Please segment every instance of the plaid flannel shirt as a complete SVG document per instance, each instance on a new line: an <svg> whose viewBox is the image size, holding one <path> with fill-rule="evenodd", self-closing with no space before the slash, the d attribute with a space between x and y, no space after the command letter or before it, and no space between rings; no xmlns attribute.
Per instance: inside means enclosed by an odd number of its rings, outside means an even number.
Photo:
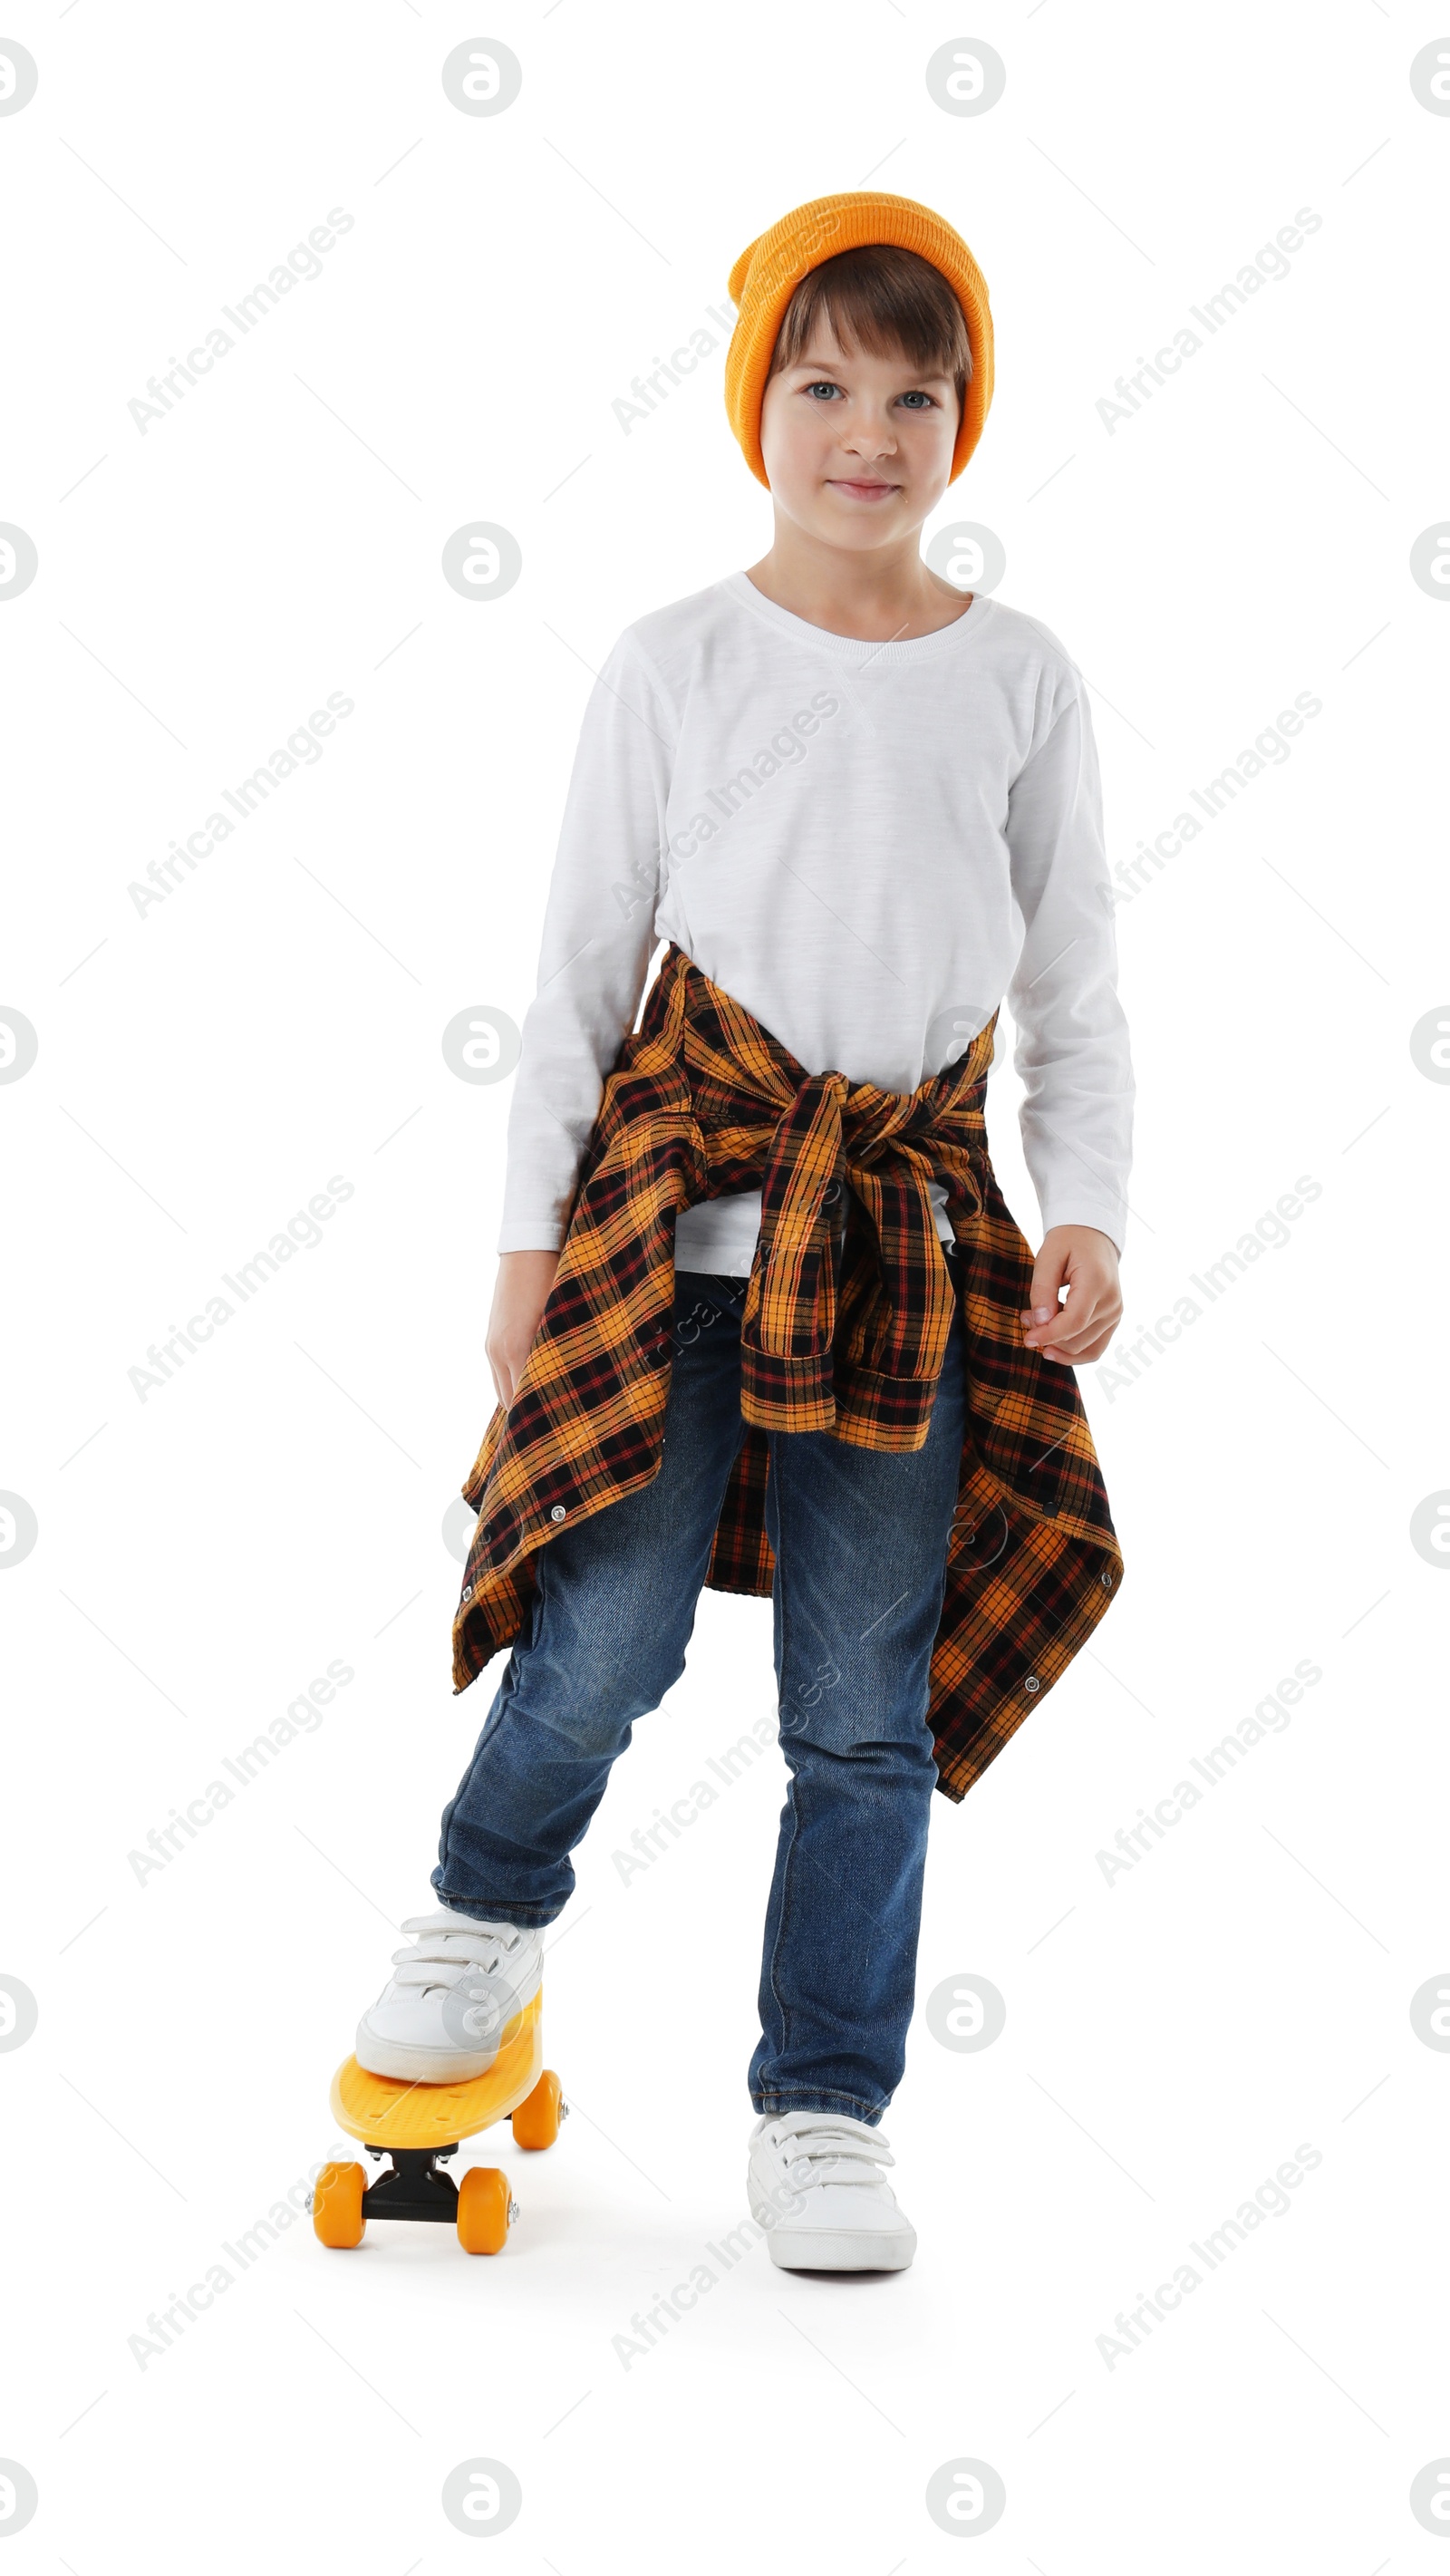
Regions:
<svg viewBox="0 0 1450 2576"><path fill-rule="evenodd" d="M822 1431L864 1448L911 1451L923 1446L957 1292L939 1246L927 1181L942 1181L960 1260L968 1419L930 1687L939 1789L959 1801L1062 1672L1112 1600L1124 1568L1074 1371L1022 1346L1020 1312L1031 1303L1032 1252L1002 1200L987 1154L983 1106L996 1014L956 1064L904 1096L830 1072L811 1077L766 1029L671 944L636 1031L624 1039L587 1147L560 1265L511 1407L496 1409L462 1493L479 1512L452 1636L455 1693L529 1629L536 1557L552 1538L649 1482L659 1470L671 1361L676 1211L722 1192L761 1188L761 1229L741 1320L741 1410L747 1429L719 1515L706 1582L716 1589L768 1596L775 1568L763 1514L771 1432Z"/></svg>

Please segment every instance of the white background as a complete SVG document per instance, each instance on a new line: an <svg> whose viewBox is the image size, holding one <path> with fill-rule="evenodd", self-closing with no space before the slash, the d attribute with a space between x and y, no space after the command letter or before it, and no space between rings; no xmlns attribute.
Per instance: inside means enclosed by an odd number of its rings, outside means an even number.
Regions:
<svg viewBox="0 0 1450 2576"><path fill-rule="evenodd" d="M9 13L41 83L0 132L9 393L0 514L34 539L38 576L0 606L10 835L3 991L40 1034L34 1070L1 1091L9 1370L0 1482L36 1512L38 1543L7 1571L3 1968L39 1999L36 2035L5 2056L6 2455L41 2491L5 2568L454 2568L477 2558L438 2500L460 2460L505 2460L525 2500L488 2564L516 2572L762 2565L1017 2571L1434 2568L1409 2482L1450 2447L1445 2357L1447 2057L1414 2035L1409 1998L1448 1967L1441 1571L1410 1544L1412 1512L1444 1487L1444 1086L1415 1068L1409 1034L1447 993L1443 854L1444 606L1410 578L1410 548L1445 507L1445 119L1415 102L1408 67L1442 22L1402 5L1036 8L520 6L480 19L430 0L211 11L79 1ZM784 1770L775 1749L646 1874L623 1883L610 1855L773 1704L768 1608L706 1595L689 1673L614 1775L546 1972L547 2053L579 2110L547 2158L484 2137L524 2204L505 2255L470 2262L445 2230L374 2229L357 2254L324 2253L300 2219L158 2358L128 2341L333 2147L326 2086L432 1868L438 1825L503 1667L454 1699L448 1637L461 1574L440 1533L493 1404L483 1352L509 1090L455 1079L439 1039L459 1010L526 1007L556 826L590 676L625 623L762 555L771 515L727 428L718 351L626 437L611 406L718 305L738 250L795 202L867 183L926 200L965 234L991 288L999 386L979 451L933 524L984 523L1007 550L1000 595L1060 635L1092 686L1112 859L1128 859L1305 690L1324 703L1291 752L1117 913L1139 1100L1123 1324L1112 1360L1080 1376L1128 1568L1111 1617L962 1808L935 1802L919 1994L971 1972L1001 1987L1007 2027L981 2055L944 2049L919 2013L888 2130L921 2252L901 2277L803 2281L753 2252L629 2368L613 2341L741 2218L760 1925ZM143 918L126 891L334 691L355 701L323 753ZM144 1403L127 1372L337 1173L355 1193L286 1269ZM127 1858L336 1658L356 1679L255 1785L143 1885ZM143 437L126 406L337 206L355 218L322 265ZM1323 1677L1217 1790L1111 1885L1095 1856L1306 1658ZM1322 226L1169 384L1109 435L1095 406L1304 207ZM1141 2347L1109 2368L1096 2340L1305 2142L1322 2162ZM1120 1354L1305 1174L1323 1194L1135 1383ZM514 533L524 571L504 598L465 601L440 576L442 546L474 514ZM992 2463L1009 2501L991 2533L948 2535L925 2509L931 2472L961 2455ZM522 94L496 118L449 104L442 60L480 30L519 56ZM1008 66L990 114L952 117L927 92L927 59L965 29ZM988 1121L1003 1190L1035 1245L1010 1069L995 1072Z"/></svg>

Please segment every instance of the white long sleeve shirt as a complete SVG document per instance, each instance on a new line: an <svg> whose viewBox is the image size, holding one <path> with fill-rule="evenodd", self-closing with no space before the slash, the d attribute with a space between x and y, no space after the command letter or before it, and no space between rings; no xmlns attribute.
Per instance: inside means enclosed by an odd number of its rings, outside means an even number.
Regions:
<svg viewBox="0 0 1450 2576"><path fill-rule="evenodd" d="M1105 857L1097 754L1082 673L1043 624L984 594L956 621L928 635L883 644L835 635L778 606L739 571L626 627L610 652L585 710L545 914L537 994L526 1015L511 1115L500 1252L562 1244L582 1157L621 1038L634 1026L656 944L670 939L765 1026L805 1068L908 1093L956 1059L1005 997L1016 1031L1023 1148L1044 1223L1093 1225L1123 1250L1134 1090ZM758 1231L760 1193L746 1191L681 1211L675 1230L677 1268L747 1273ZM941 1185L933 1185L939 1232L950 1235Z"/></svg>

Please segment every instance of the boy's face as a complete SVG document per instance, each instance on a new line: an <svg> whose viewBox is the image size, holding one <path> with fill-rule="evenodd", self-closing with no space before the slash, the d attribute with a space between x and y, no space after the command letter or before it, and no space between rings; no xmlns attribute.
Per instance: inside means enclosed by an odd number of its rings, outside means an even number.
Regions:
<svg viewBox="0 0 1450 2576"><path fill-rule="evenodd" d="M806 531L832 545L857 552L900 542L925 520L947 486L958 424L958 402L952 377L918 375L901 352L885 357L841 350L829 319L821 318L800 361L769 378L761 408L761 450L776 508Z"/></svg>

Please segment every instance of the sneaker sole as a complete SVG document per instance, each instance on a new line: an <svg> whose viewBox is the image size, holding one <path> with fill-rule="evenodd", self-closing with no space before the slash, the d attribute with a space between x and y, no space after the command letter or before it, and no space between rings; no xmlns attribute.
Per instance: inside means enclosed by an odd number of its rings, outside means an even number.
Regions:
<svg viewBox="0 0 1450 2576"><path fill-rule="evenodd" d="M429 2051L371 2039L361 2030L354 2045L358 2065L370 2073L404 2082L447 2084L469 2082L489 2073L497 2062L497 2051L487 2055Z"/></svg>
<svg viewBox="0 0 1450 2576"><path fill-rule="evenodd" d="M918 2243L914 2231L902 2234L868 2233L847 2236L836 2230L813 2231L777 2228L769 2229L767 2239L772 2261L781 2268L808 2270L896 2270L910 2266Z"/></svg>

